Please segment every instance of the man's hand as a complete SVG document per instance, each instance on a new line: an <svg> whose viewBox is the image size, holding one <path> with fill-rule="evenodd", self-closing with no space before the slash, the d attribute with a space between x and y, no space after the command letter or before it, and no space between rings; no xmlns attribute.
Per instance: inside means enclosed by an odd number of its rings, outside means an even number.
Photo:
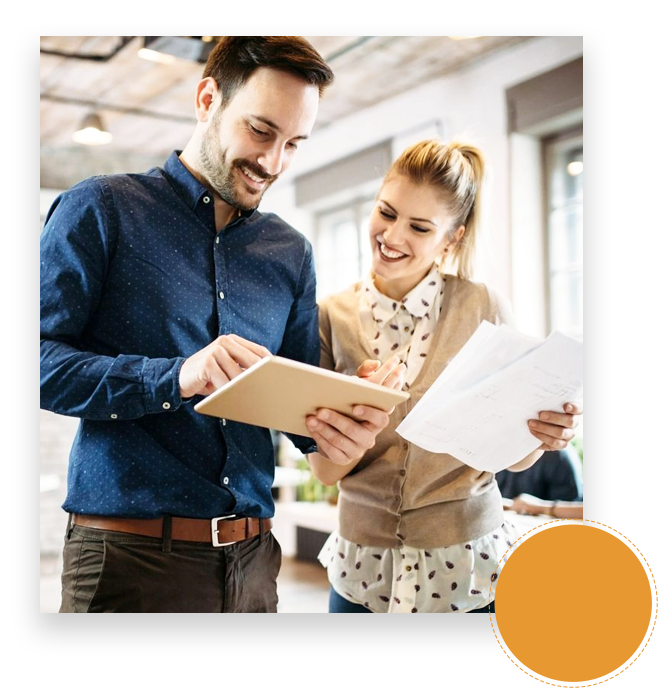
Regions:
<svg viewBox="0 0 658 688"><path fill-rule="evenodd" d="M356 421L346 416L329 409L320 409L316 415L308 416L306 422L309 432L316 443L321 455L338 465L346 465L360 460L367 450L374 446L376 437L382 429L388 425L389 415L384 411L368 406L355 406L353 410L355 415L362 420Z"/></svg>
<svg viewBox="0 0 658 688"><path fill-rule="evenodd" d="M181 398L188 398L198 394L205 396L213 392L251 366L270 354L266 348L234 334L220 336L210 344L187 359L181 367L179 378Z"/></svg>
<svg viewBox="0 0 658 688"><path fill-rule="evenodd" d="M512 501L511 510L521 514L537 515L540 514L548 514L551 508L555 503L541 499L527 493L523 493L515 497Z"/></svg>

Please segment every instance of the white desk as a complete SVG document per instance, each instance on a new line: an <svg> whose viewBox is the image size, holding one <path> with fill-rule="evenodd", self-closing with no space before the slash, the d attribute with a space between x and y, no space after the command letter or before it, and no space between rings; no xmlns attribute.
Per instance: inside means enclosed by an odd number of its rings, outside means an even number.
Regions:
<svg viewBox="0 0 658 688"><path fill-rule="evenodd" d="M572 519L566 520L561 520L545 514L539 514L535 517L528 514L517 514L516 511L505 511L505 518L516 526L520 533L524 534L524 540L548 528L555 528L556 526L575 525L583 525L582 521ZM536 527L546 523L541 529Z"/></svg>
<svg viewBox="0 0 658 688"><path fill-rule="evenodd" d="M275 516L273 522L273 533L279 542L284 556L296 556L296 528L299 526L329 534L338 526L338 510L336 506L323 502L284 502L275 504Z"/></svg>

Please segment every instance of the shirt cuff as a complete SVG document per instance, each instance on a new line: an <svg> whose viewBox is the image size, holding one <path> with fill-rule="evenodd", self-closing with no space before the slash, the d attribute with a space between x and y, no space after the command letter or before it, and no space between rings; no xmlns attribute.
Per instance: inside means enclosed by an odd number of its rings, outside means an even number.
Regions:
<svg viewBox="0 0 658 688"><path fill-rule="evenodd" d="M284 433L293 443L299 451L306 455L307 454L314 453L318 451L315 441L311 438L288 433Z"/></svg>
<svg viewBox="0 0 658 688"><path fill-rule="evenodd" d="M180 389L179 378L180 370L185 359L180 357L172 359L148 359L143 370L143 380L146 396L146 409L147 413L173 412L179 408L183 402L180 395Z"/></svg>

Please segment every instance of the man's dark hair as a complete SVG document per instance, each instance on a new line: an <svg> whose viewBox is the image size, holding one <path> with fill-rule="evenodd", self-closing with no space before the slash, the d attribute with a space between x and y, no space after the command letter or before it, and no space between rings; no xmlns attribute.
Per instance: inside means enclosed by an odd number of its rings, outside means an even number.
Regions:
<svg viewBox="0 0 658 688"><path fill-rule="evenodd" d="M214 78L222 92L222 108L224 108L257 68L264 67L281 70L292 74L317 87L321 96L326 87L331 84L334 78L333 72L315 49L304 38L297 36L225 36L220 38L217 44L209 56L202 76Z"/></svg>

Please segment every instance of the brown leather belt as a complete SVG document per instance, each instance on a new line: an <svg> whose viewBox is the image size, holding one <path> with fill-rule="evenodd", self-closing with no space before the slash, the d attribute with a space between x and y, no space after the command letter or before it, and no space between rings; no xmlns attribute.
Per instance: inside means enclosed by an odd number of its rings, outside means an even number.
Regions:
<svg viewBox="0 0 658 688"><path fill-rule="evenodd" d="M238 542L255 537L272 529L272 519L222 517L211 519L202 519L171 517L171 539L175 540L212 543L216 547ZM139 519L72 514L72 524L85 527L148 536L162 539L164 518L150 519Z"/></svg>

